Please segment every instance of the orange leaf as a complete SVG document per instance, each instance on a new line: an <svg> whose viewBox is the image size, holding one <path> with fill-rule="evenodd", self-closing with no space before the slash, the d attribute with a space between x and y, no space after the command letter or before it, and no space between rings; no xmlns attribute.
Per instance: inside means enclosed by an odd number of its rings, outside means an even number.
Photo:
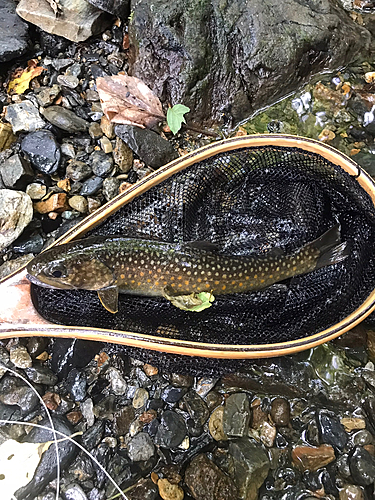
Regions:
<svg viewBox="0 0 375 500"><path fill-rule="evenodd" d="M37 67L38 61L33 59L28 62L28 67L24 70L19 69L14 73L13 78L8 85L8 93L23 94L29 87L30 81L34 78L40 75L45 68L38 66Z"/></svg>

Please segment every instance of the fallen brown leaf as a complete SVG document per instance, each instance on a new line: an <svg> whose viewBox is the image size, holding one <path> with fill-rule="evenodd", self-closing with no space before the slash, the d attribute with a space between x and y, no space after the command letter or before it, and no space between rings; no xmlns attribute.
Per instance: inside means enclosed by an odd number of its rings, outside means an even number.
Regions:
<svg viewBox="0 0 375 500"><path fill-rule="evenodd" d="M98 93L101 101L103 112L112 123L136 125L141 128L150 128L160 121L165 119L160 100L155 95L147 85L140 79L126 75L119 74L113 76L97 78L96 83Z"/></svg>

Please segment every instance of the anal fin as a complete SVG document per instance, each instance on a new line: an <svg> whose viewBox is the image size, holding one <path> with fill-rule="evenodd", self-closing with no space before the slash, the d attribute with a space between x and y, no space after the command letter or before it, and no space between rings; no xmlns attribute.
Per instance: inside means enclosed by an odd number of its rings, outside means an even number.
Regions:
<svg viewBox="0 0 375 500"><path fill-rule="evenodd" d="M99 299L104 308L113 314L118 312L118 286L111 286L97 291Z"/></svg>

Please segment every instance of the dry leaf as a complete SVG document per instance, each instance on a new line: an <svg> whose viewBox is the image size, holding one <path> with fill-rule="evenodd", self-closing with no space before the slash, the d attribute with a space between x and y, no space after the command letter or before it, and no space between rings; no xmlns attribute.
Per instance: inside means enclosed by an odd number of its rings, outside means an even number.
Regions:
<svg viewBox="0 0 375 500"><path fill-rule="evenodd" d="M97 78L96 82L97 90L99 94L103 110L108 119L113 123L134 125L143 128L150 128L160 121L165 119L160 100L155 95L147 85L141 79L125 75L120 74L112 76Z"/></svg>
<svg viewBox="0 0 375 500"><path fill-rule="evenodd" d="M13 79L9 82L8 87L8 93L23 94L29 87L30 81L39 75L46 69L40 66L37 66L38 62L36 59L31 59L33 60L28 61L28 67L24 70L19 70L13 75Z"/></svg>

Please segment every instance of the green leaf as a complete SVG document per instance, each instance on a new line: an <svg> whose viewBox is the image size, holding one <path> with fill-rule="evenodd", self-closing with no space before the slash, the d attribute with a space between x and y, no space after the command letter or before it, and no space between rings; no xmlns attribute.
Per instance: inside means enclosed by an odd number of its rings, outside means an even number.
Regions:
<svg viewBox="0 0 375 500"><path fill-rule="evenodd" d="M190 108L181 104L175 104L172 108L168 108L167 115L167 123L169 127L174 135L181 129L182 123L186 123L185 119L183 115L189 112Z"/></svg>
<svg viewBox="0 0 375 500"><path fill-rule="evenodd" d="M200 312L206 309L212 305L212 303L215 299L215 298L211 293L205 292L200 292L197 297L203 302L201 304L194 306L190 308L191 311Z"/></svg>

